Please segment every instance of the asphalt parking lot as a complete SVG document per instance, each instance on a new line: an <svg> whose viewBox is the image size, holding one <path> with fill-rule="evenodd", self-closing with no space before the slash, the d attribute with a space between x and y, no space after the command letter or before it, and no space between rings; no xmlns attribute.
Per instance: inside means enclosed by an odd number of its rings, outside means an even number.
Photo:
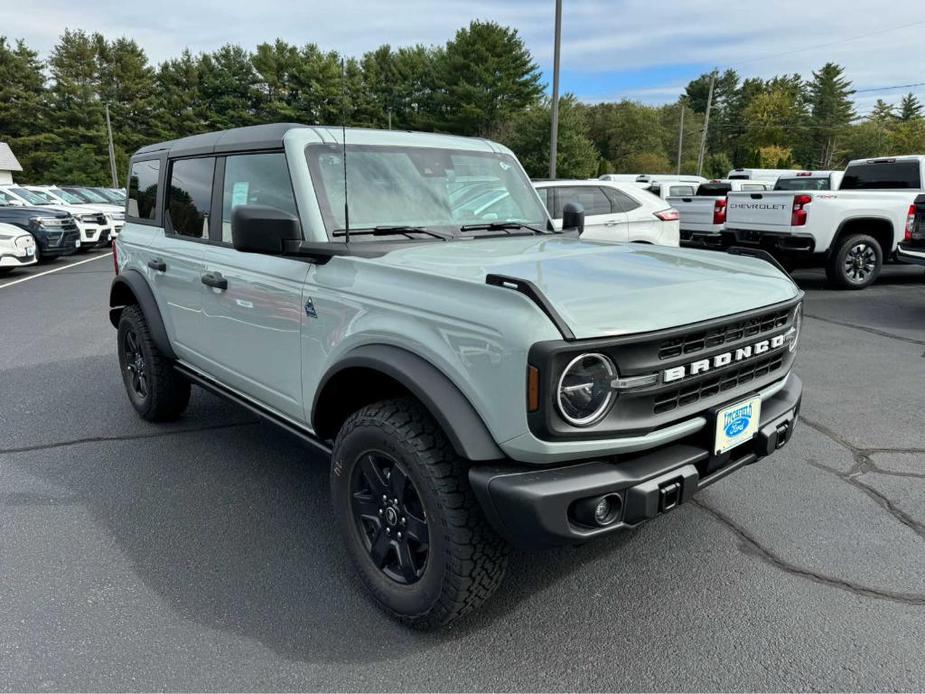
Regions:
<svg viewBox="0 0 925 694"><path fill-rule="evenodd" d="M197 390L185 418L169 426L148 425L135 415L124 395L105 306L113 269L107 252L96 252L0 278L0 687L4 690L732 690L922 690L925 685L925 284L921 267L889 267L875 287L861 292L830 292L818 271L796 275L807 294L805 327L796 368L805 383L803 414L793 441L784 451L707 489L698 499L632 533L575 548L514 555L504 586L479 612L436 634L420 634L397 626L374 608L350 572L329 512L326 461L236 406ZM97 257L51 274L38 273Z"/></svg>

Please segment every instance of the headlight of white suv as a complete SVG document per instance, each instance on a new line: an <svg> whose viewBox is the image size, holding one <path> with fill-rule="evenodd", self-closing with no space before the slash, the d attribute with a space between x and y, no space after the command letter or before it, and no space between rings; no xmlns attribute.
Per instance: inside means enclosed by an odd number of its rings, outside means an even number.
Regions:
<svg viewBox="0 0 925 694"><path fill-rule="evenodd" d="M610 359L604 355L596 353L587 353L574 358L563 371L558 383L556 402L561 415L570 424L581 427L588 426L600 420L607 412L615 396L612 384L617 372Z"/></svg>

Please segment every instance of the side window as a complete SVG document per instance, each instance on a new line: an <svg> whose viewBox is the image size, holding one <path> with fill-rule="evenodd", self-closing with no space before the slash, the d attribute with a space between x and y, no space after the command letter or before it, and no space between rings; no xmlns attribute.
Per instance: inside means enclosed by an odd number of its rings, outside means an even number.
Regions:
<svg viewBox="0 0 925 694"><path fill-rule="evenodd" d="M159 160L150 160L148 161L137 161L132 164L129 177L127 211L127 217L143 220L155 220L158 196Z"/></svg>
<svg viewBox="0 0 925 694"><path fill-rule="evenodd" d="M297 216L297 212L292 185L285 155L281 153L249 154L228 156L225 161L225 171L223 185L222 242L231 243L231 217L233 209L240 205L256 205L272 207Z"/></svg>
<svg viewBox="0 0 925 694"><path fill-rule="evenodd" d="M552 217L561 219L564 205L570 202L581 204L587 216L596 215L611 214L612 210L610 201L604 194L600 188L593 186L565 186L557 188L555 211Z"/></svg>
<svg viewBox="0 0 925 694"><path fill-rule="evenodd" d="M175 160L171 163L168 185L167 211L168 217L166 228L170 231L183 236L205 239L209 236L208 232L215 161L213 157Z"/></svg>
<svg viewBox="0 0 925 694"><path fill-rule="evenodd" d="M603 190L612 203L614 212L628 212L641 206L639 202L627 194L614 188L606 188Z"/></svg>
<svg viewBox="0 0 925 694"><path fill-rule="evenodd" d="M543 205L549 210L548 192L548 188L538 188L537 192Z"/></svg>

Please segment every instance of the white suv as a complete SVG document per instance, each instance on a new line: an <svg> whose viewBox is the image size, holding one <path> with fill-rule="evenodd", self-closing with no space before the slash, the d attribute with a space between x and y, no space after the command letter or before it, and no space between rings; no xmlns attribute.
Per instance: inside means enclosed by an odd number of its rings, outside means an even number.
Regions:
<svg viewBox="0 0 925 694"><path fill-rule="evenodd" d="M59 205L63 204L77 206L86 214L95 213L101 213L105 215L109 229L109 236L111 240L116 238L124 225L124 208L106 201L98 202L87 196L83 196L56 186L26 186L26 188L35 192L40 192L50 197Z"/></svg>
<svg viewBox="0 0 925 694"><path fill-rule="evenodd" d="M575 202L581 205L585 214L585 230L582 237L591 240L646 243L670 246L679 246L679 214L660 198L644 190L634 183L596 180L536 180L533 184L551 215L557 230L562 228L563 209L566 203Z"/></svg>
<svg viewBox="0 0 925 694"><path fill-rule="evenodd" d="M35 239L32 235L15 225L0 222L0 275L4 274L14 268L35 264L37 260Z"/></svg>

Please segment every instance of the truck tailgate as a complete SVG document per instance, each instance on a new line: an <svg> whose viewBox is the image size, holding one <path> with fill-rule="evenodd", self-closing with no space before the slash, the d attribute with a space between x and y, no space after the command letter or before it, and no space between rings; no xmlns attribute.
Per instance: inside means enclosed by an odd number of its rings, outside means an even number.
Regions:
<svg viewBox="0 0 925 694"><path fill-rule="evenodd" d="M667 202L678 211L680 219L680 228L685 229L695 229L706 230L713 225L715 201L722 197L692 196L688 197L668 197Z"/></svg>
<svg viewBox="0 0 925 694"><path fill-rule="evenodd" d="M730 193L727 198L726 225L728 229L753 229L786 231L790 228L795 193L791 191L764 191L762 192L744 192ZM800 195L806 194L800 191Z"/></svg>

